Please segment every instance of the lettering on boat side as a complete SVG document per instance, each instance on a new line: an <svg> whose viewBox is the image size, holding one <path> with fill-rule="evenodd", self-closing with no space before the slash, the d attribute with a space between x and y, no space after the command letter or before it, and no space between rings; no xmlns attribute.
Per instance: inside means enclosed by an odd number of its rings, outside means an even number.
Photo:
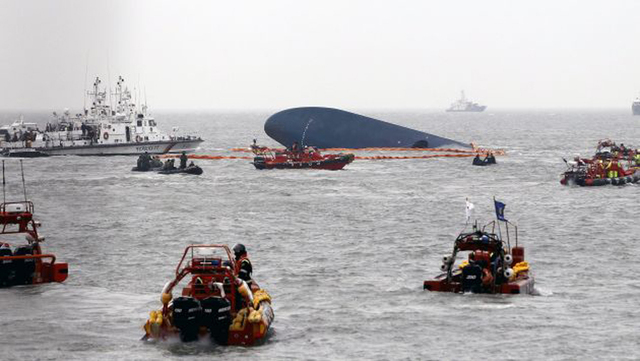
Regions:
<svg viewBox="0 0 640 361"><path fill-rule="evenodd" d="M158 150L160 146L158 145L152 145L148 146L137 146L136 149L138 151L145 151Z"/></svg>

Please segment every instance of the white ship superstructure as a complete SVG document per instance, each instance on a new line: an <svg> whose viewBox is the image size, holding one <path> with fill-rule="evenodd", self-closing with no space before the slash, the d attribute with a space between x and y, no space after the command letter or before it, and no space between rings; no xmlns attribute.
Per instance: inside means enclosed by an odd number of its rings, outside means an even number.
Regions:
<svg viewBox="0 0 640 361"><path fill-rule="evenodd" d="M120 76L113 94L116 106L112 107L107 100L107 90L100 90L101 80L97 77L91 90L88 94L91 104L83 113L72 116L68 109L61 115L54 113L54 119L42 130L34 123L26 123L21 119L8 126L0 127L0 145L6 155L23 155L27 154L42 155L123 155L148 153L153 154L188 152L194 151L203 140L194 136L178 136L175 130L171 133L164 133L158 128L155 120L148 112L146 104L138 106L133 102L131 93L124 83L124 79Z"/></svg>
<svg viewBox="0 0 640 361"><path fill-rule="evenodd" d="M464 89L461 93L461 98L456 101L457 102L452 103L450 107L445 111L450 112L481 112L486 109L486 105L480 105L477 103L468 100L465 96Z"/></svg>

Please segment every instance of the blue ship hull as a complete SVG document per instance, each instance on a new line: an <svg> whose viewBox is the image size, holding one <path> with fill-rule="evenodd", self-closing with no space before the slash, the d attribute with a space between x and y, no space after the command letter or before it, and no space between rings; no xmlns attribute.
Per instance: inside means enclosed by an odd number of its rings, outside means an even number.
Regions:
<svg viewBox="0 0 640 361"><path fill-rule="evenodd" d="M315 146L321 148L355 148L390 147L407 148L411 147L430 148L470 148L469 144L464 143L364 116L333 108L315 107L303 107L288 109L277 113L268 118L264 127L266 134L284 146L289 147L295 142L305 145Z"/></svg>

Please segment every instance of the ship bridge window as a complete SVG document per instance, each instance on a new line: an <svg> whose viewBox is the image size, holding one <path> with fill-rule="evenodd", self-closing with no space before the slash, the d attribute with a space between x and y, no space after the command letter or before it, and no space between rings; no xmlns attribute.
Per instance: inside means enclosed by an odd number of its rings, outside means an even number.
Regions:
<svg viewBox="0 0 640 361"><path fill-rule="evenodd" d="M142 120L138 120L137 122L137 126L140 127L142 127Z"/></svg>

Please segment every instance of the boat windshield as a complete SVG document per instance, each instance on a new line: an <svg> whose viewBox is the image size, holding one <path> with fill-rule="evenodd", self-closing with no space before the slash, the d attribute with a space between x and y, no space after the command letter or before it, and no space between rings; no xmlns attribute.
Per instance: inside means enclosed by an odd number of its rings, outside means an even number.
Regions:
<svg viewBox="0 0 640 361"><path fill-rule="evenodd" d="M221 248L215 247L217 248L209 247L192 247L190 254L191 258L202 258L209 259L213 258L225 260L229 259L228 255L225 249L220 247Z"/></svg>

